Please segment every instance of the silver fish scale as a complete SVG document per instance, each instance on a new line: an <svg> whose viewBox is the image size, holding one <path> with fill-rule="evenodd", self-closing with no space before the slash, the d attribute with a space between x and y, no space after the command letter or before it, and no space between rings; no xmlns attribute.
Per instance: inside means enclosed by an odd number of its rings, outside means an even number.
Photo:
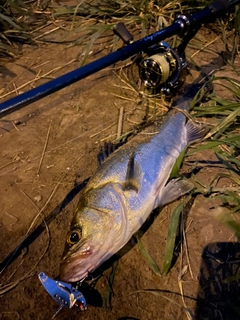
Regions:
<svg viewBox="0 0 240 320"><path fill-rule="evenodd" d="M186 117L180 112L172 116L164 125L160 127L159 133L150 138L149 142L138 144L135 148L133 143L125 146L112 155L103 163L101 168L97 172L90 180L86 189L87 194L93 188L99 192L98 197L92 200L99 209L106 209L119 212L120 199L124 204L129 224L129 234L137 231L153 209L161 203L161 191L165 185L169 177L172 168L178 156L187 144L187 138L185 125ZM133 190L124 190L124 185L126 181L128 164L131 153L134 153L134 164L139 166L141 170L141 176L134 177L134 179L139 179L139 188L137 192ZM109 187L115 183L123 187L117 191L113 189L109 192ZM158 194L155 193L158 188Z"/></svg>
<svg viewBox="0 0 240 320"><path fill-rule="evenodd" d="M134 139L111 155L102 165L96 173L90 180L85 190L87 191L90 189L102 186L108 183L119 183L123 185L126 181L126 178L128 163L131 153L134 153L134 159L136 163L138 163L143 173L147 183L154 184L158 175L160 170L165 170L165 167L173 166L174 163L179 154L187 144L187 139L185 126L186 118L183 114L177 113L172 117L160 128L159 133L151 137L148 133L147 135L139 134L143 136L139 145L139 136L136 140L136 146ZM171 160L169 165L169 160Z"/></svg>

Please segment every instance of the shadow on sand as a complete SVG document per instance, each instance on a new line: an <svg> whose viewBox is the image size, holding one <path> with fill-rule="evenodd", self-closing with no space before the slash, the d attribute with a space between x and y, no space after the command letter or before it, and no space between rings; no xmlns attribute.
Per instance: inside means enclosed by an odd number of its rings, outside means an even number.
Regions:
<svg viewBox="0 0 240 320"><path fill-rule="evenodd" d="M44 222L43 222L32 231L14 250L6 257L0 262L0 274L19 256L24 248L28 248L28 246L32 244L38 237L46 228L45 224L49 225L61 212L75 197L85 186L88 182L89 178L77 185L70 191L59 205L55 207L52 211L45 219L45 223Z"/></svg>
<svg viewBox="0 0 240 320"><path fill-rule="evenodd" d="M197 304L195 314L195 320L235 320L240 319L240 242L218 242L216 243L211 243L204 248L202 255L199 277L199 289L197 299Z"/></svg>

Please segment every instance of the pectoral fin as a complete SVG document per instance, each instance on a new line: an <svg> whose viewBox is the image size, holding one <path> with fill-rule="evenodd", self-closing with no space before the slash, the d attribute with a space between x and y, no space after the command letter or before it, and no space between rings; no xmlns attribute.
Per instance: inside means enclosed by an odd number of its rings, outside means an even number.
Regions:
<svg viewBox="0 0 240 320"><path fill-rule="evenodd" d="M134 152L132 152L129 158L127 169L126 177L126 181L124 187L125 190L133 190L137 192L138 192L139 189L141 184L142 177L142 173L141 169L139 165L134 158L135 156Z"/></svg>
<svg viewBox="0 0 240 320"><path fill-rule="evenodd" d="M194 186L191 182L184 180L176 179L172 179L165 185L158 196L158 204L156 207L162 206L175 200L192 190L194 187Z"/></svg>

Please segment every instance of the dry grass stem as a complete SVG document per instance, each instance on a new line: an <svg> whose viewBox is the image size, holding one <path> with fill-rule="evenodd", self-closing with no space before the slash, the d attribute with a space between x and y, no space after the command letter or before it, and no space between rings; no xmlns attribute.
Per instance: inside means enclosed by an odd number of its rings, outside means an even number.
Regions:
<svg viewBox="0 0 240 320"><path fill-rule="evenodd" d="M12 162L8 162L7 164L1 166L0 169L0 170L10 165L15 163L15 161L10 161Z"/></svg>
<svg viewBox="0 0 240 320"><path fill-rule="evenodd" d="M125 96L114 94L114 96L123 100L125 100L135 102L136 100L137 99L129 98Z"/></svg>
<svg viewBox="0 0 240 320"><path fill-rule="evenodd" d="M0 99L2 99L10 95L15 92L17 91L15 90L20 90L24 88L28 85L31 85L32 83L44 78L45 78L53 73L62 69L76 61L76 58L73 59L67 63L63 65L57 67L49 71L41 76L37 76L33 79L27 82L15 89L9 92L4 94L5 95L0 96Z"/></svg>
<svg viewBox="0 0 240 320"><path fill-rule="evenodd" d="M191 219L186 227L186 234L190 229L191 225L193 221L193 219Z"/></svg>
<svg viewBox="0 0 240 320"><path fill-rule="evenodd" d="M36 66L32 67L32 69L36 69L40 67L49 63L51 62L49 61L44 61L44 62Z"/></svg>
<svg viewBox="0 0 240 320"><path fill-rule="evenodd" d="M40 69L37 74L35 78L31 84L30 85L31 89L34 88L35 88L35 83L38 79L39 81L40 75L42 70Z"/></svg>
<svg viewBox="0 0 240 320"><path fill-rule="evenodd" d="M183 113L187 119L192 121L195 122L195 121L191 115L190 116L189 112L186 111L177 107L172 107L172 109L174 109L178 111L179 112Z"/></svg>
<svg viewBox="0 0 240 320"><path fill-rule="evenodd" d="M139 125L141 123L139 122L135 122L137 121L130 120L130 116L128 116L127 119L127 121L135 125Z"/></svg>
<svg viewBox="0 0 240 320"><path fill-rule="evenodd" d="M45 222L45 224L48 234L48 246L47 244L46 248L41 256L38 260L30 270L30 271L26 273L23 277L11 283L6 285L1 288L0 289L0 295L1 295L13 289L21 282L27 278L32 276L32 274L34 270L39 263L43 258L44 256L47 252L49 248L50 240L50 233L48 228L46 224Z"/></svg>
<svg viewBox="0 0 240 320"><path fill-rule="evenodd" d="M18 131L19 131L19 130L15 124L14 121L11 121L12 124L14 128Z"/></svg>
<svg viewBox="0 0 240 320"><path fill-rule="evenodd" d="M5 214L9 217L17 221L20 220L18 218L6 211L3 211L4 213Z"/></svg>
<svg viewBox="0 0 240 320"><path fill-rule="evenodd" d="M124 108L122 107L120 107L119 118L118 124L117 137L118 139L122 134L123 118L124 112Z"/></svg>
<svg viewBox="0 0 240 320"><path fill-rule="evenodd" d="M31 199L29 195L27 194L22 190L20 190L24 196L28 199L37 211L38 213L36 217L33 220L29 228L26 233L26 237L30 232L30 231L35 223L39 216L41 216L43 211L44 211L46 207L53 197L56 192L57 189L61 183L62 179L67 175L65 174L66 175L62 175L56 184L52 192L42 208L39 211L39 209L32 199ZM77 159L73 161L72 165L70 166L70 170L82 157L82 155L77 158ZM43 217L42 215L44 223L46 224L44 219L44 215Z"/></svg>
<svg viewBox="0 0 240 320"><path fill-rule="evenodd" d="M48 31L47 31L40 35L34 38L34 40L37 40L45 36L46 35L48 35L60 29L60 27L58 26L54 28Z"/></svg>
<svg viewBox="0 0 240 320"><path fill-rule="evenodd" d="M139 91L135 89L128 77L124 72L121 72L121 75L118 75L116 72L115 74L118 79L123 83L126 85L124 87L122 86L117 86L115 87L120 87L122 89L123 87L126 90L127 89L131 91L132 91L139 96ZM124 77L124 78L121 76L122 74Z"/></svg>
<svg viewBox="0 0 240 320"><path fill-rule="evenodd" d="M190 262L188 247L188 245L185 231L183 228L183 236L185 248L186 255L189 271L192 279L194 279L194 278Z"/></svg>
<svg viewBox="0 0 240 320"><path fill-rule="evenodd" d="M49 197L44 205L41 209L38 214L33 220L26 234L30 234L29 233L33 226L35 222L41 214L45 209L55 194L58 188L63 177L60 177L59 181L58 181Z"/></svg>
<svg viewBox="0 0 240 320"><path fill-rule="evenodd" d="M183 244L181 241L181 245L180 262L180 271L178 277L178 285L180 292L182 300L183 305L186 310L188 310L185 302L184 293L182 282L182 278L187 272L188 267L186 266L187 265L183 266ZM192 320L192 318L188 311L187 313L186 311L187 318L190 320ZM183 219L181 219L181 220L182 230L183 228Z"/></svg>
<svg viewBox="0 0 240 320"><path fill-rule="evenodd" d="M108 129L109 129L116 124L114 123L116 122L113 123L107 127L106 127L100 131L90 136L90 138L94 138L96 136L100 134Z"/></svg>
<svg viewBox="0 0 240 320"><path fill-rule="evenodd" d="M11 290L17 286L21 281L20 279L18 280L13 282L9 284L5 285L0 284L0 296Z"/></svg>
<svg viewBox="0 0 240 320"><path fill-rule="evenodd" d="M74 160L72 164L69 168L68 172L64 175L60 177L60 178L56 183L56 185L53 191L43 207L42 208L40 211L39 209L33 200L22 190L21 191L28 199L34 207L38 212L39 215L44 211L47 205L50 201L55 193L59 185L64 184L60 181L62 181L64 177L66 177L67 174L73 167L83 156L84 155L79 156ZM31 228L35 221L36 221L37 217L35 217L34 220L31 225L27 232L27 234L28 234Z"/></svg>
<svg viewBox="0 0 240 320"><path fill-rule="evenodd" d="M192 320L192 317L188 311L187 313L188 308L187 308L184 296L184 293L182 283L181 276L179 276L178 281L179 288L182 300L183 305L186 311L186 313L188 320Z"/></svg>
<svg viewBox="0 0 240 320"><path fill-rule="evenodd" d="M141 132L138 134L149 135L155 135L159 133L160 132L154 131L156 132Z"/></svg>
<svg viewBox="0 0 240 320"><path fill-rule="evenodd" d="M8 87L15 82L27 72L25 69L23 72L19 74L15 77L14 78L14 79L8 82ZM29 69L32 68L34 69L33 64L34 66L34 61L30 66L29 64ZM0 90L0 94L1 94L5 91L4 90L3 88L1 92ZM3 96L0 96L0 100L1 98Z"/></svg>
<svg viewBox="0 0 240 320"><path fill-rule="evenodd" d="M204 50L209 46L221 38L221 35L218 36L206 44L201 47L201 48L191 55L191 59L192 58L194 57L202 51Z"/></svg>
<svg viewBox="0 0 240 320"><path fill-rule="evenodd" d="M47 134L46 139L43 150L40 160L38 167L37 174L38 177L39 175L40 171L43 160L47 146L49 139L51 128L52 120L50 120L49 126Z"/></svg>
<svg viewBox="0 0 240 320"><path fill-rule="evenodd" d="M39 211L39 209L32 199L31 199L29 195L27 194L22 190L20 190L21 192L30 202L37 211L38 213Z"/></svg>
<svg viewBox="0 0 240 320"><path fill-rule="evenodd" d="M53 24L53 21L50 21L45 24L31 31L30 30L30 34L37 32L47 27L52 24Z"/></svg>
<svg viewBox="0 0 240 320"><path fill-rule="evenodd" d="M103 141L109 140L114 137L115 138L116 138L116 134L112 134L100 140L100 142L105 142Z"/></svg>
<svg viewBox="0 0 240 320"><path fill-rule="evenodd" d="M151 313L145 309L140 305L142 304L139 304L139 294L136 294L136 300L138 308L144 311L149 314Z"/></svg>
<svg viewBox="0 0 240 320"><path fill-rule="evenodd" d="M19 93L17 88L15 82L13 82L14 92L15 90L16 95L19 95Z"/></svg>
<svg viewBox="0 0 240 320"><path fill-rule="evenodd" d="M44 11L44 12L40 10L34 10L33 13L38 14L43 14L50 15L53 13L50 11Z"/></svg>
<svg viewBox="0 0 240 320"><path fill-rule="evenodd" d="M132 87L130 86L126 86L120 85L122 86L116 85L113 84L114 89L115 88L119 88L119 87L123 90L127 90L134 91Z"/></svg>
<svg viewBox="0 0 240 320"><path fill-rule="evenodd" d="M24 258L18 265L16 268L11 274L6 281L6 282L10 282L10 281L13 277L22 264L23 264L24 260Z"/></svg>

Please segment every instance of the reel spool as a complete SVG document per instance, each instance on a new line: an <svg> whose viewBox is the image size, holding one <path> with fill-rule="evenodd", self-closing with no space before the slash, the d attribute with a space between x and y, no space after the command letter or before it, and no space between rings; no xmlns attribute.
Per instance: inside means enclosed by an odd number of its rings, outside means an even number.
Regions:
<svg viewBox="0 0 240 320"><path fill-rule="evenodd" d="M137 58L135 63L138 68L138 76L141 81L140 88L137 89L142 93L147 96L154 96L162 94L166 96L170 96L176 92L184 81L187 72L187 64L183 57L180 57L175 50L170 47L167 43L163 42L156 46L151 48L148 53ZM136 72L132 72L132 79L134 83L137 83L136 79L134 79L136 76Z"/></svg>

